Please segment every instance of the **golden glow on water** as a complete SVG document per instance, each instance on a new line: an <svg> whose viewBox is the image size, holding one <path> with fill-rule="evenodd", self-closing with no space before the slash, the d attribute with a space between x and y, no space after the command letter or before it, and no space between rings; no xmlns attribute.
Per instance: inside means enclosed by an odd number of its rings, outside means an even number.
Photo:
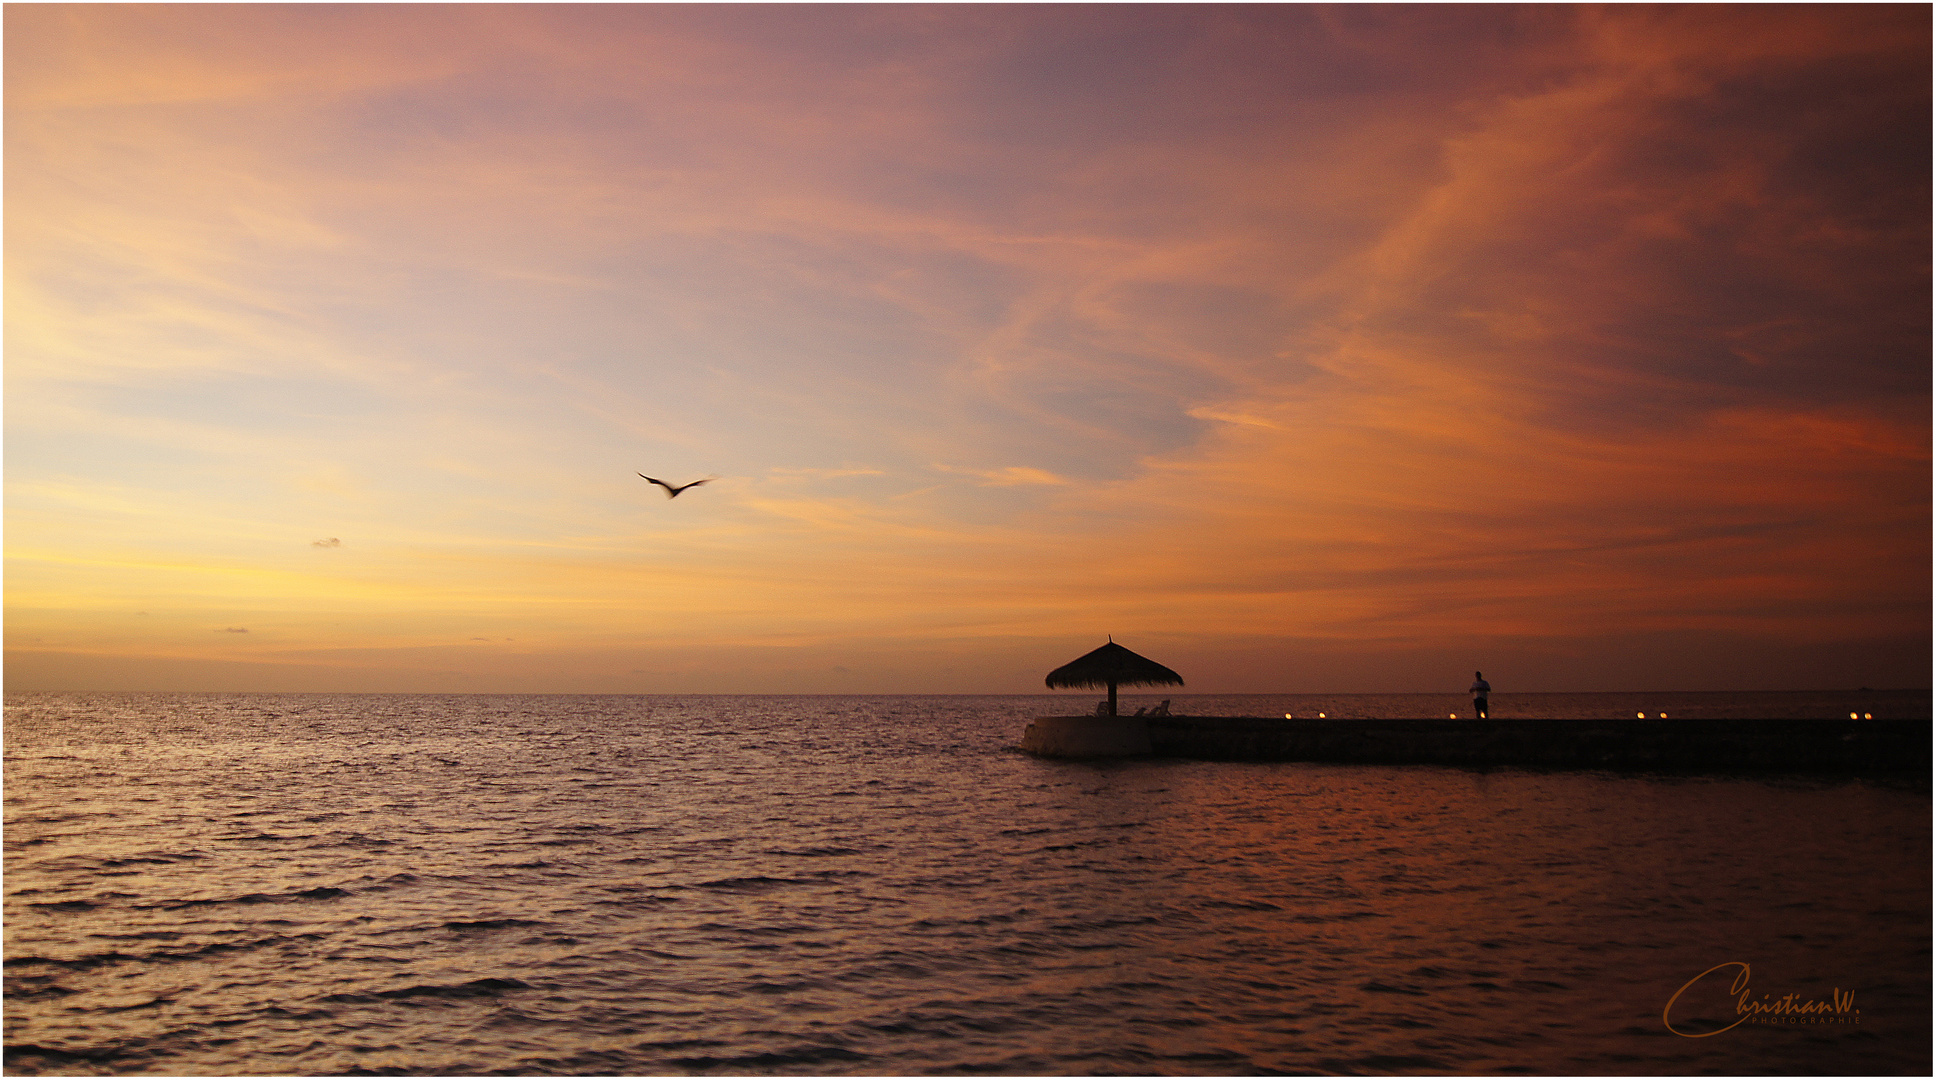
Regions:
<svg viewBox="0 0 1936 1080"><path fill-rule="evenodd" d="M1930 816L1927 795L1850 782L1173 761L1047 762L1014 752L1014 737L1042 699L205 695L14 696L8 703L6 905L11 1073L67 1072L74 1054L139 1075L557 1072L651 1075L694 1070L700 1054L721 1071L986 1072L1150 1074L1158 1063L1224 1075L1407 1068L1464 1074L1912 1072L1927 1051L1926 910ZM1675 1039L1659 1020L1675 989L1748 948L1761 1012L1860 984L1863 1041ZM1669 1006L1683 1032L1727 1006L1702 982Z"/></svg>

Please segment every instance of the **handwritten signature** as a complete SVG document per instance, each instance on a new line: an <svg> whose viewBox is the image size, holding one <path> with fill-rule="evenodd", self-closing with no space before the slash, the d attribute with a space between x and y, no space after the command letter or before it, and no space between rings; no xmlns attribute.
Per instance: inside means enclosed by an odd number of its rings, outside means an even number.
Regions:
<svg viewBox="0 0 1936 1080"><path fill-rule="evenodd" d="M1669 1000L1661 1015L1669 1031L1687 1038L1704 1038L1719 1034L1745 1023L1827 1023L1860 1024L1860 1013L1853 1005L1855 993L1834 988L1829 1000L1800 1000L1800 994L1790 993L1771 1000L1765 992L1757 1000L1749 984L1750 966L1743 962L1727 962L1715 966L1689 980ZM1693 1032L1676 1029L1672 1016L1675 1004L1692 987L1716 973L1729 968L1740 968L1739 974L1733 979L1728 992L1735 1000L1736 1021L1713 1031Z"/></svg>

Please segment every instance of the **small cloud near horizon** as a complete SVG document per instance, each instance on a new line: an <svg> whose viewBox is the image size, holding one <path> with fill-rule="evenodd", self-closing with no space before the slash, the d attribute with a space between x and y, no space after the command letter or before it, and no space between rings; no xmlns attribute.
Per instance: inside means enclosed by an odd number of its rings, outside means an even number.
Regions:
<svg viewBox="0 0 1936 1080"><path fill-rule="evenodd" d="M249 633L248 629L245 627L226 627L220 632L233 633Z"/></svg>
<svg viewBox="0 0 1936 1080"><path fill-rule="evenodd" d="M1208 407L1198 407L1187 410L1186 415L1196 419L1215 421L1238 425L1258 427L1276 430L1284 430L1283 426L1270 420L1243 413L1222 411Z"/></svg>
<svg viewBox="0 0 1936 1080"><path fill-rule="evenodd" d="M312 546L327 548L337 548L342 546L342 541L338 538L332 537L312 541Z"/></svg>

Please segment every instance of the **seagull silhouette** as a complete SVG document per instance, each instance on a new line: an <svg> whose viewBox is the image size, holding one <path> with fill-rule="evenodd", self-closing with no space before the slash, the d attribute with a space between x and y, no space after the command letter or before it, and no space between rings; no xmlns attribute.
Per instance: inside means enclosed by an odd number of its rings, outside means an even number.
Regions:
<svg viewBox="0 0 1936 1080"><path fill-rule="evenodd" d="M676 487L664 481L638 473L641 477L656 485L664 488L669 499L675 497L688 488L695 487L711 481L714 477L698 480Z"/></svg>

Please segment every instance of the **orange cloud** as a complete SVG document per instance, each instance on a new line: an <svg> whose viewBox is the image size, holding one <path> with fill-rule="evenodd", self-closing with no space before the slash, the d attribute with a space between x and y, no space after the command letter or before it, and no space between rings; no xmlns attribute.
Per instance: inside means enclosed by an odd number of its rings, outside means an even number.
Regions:
<svg viewBox="0 0 1936 1080"><path fill-rule="evenodd" d="M734 671L764 687L865 654L887 689L919 689L923 666L1021 670L1033 643L1143 633L1225 675L1281 669L1305 654L1380 689L1462 649L1539 658L1554 681L1644 678L1695 633L1726 644L1734 670L1787 678L1798 649L1913 656L1928 641L1928 10L1913 8L901 9L147 7L27 6L8 9L8 644L63 671L205 661L390 687L413 671L624 689L634 667L724 690ZM641 488L637 470L723 478L672 502ZM484 657L474 637L516 638L516 663ZM354 537L325 554L290 538Z"/></svg>

